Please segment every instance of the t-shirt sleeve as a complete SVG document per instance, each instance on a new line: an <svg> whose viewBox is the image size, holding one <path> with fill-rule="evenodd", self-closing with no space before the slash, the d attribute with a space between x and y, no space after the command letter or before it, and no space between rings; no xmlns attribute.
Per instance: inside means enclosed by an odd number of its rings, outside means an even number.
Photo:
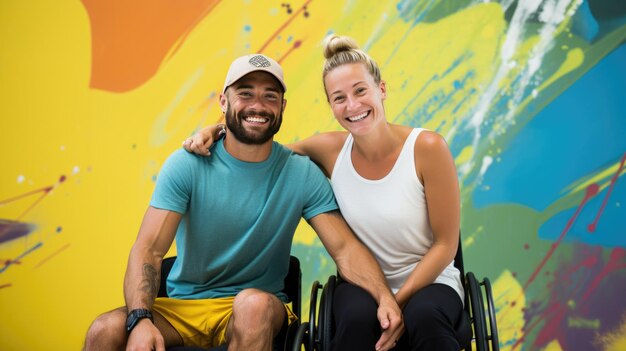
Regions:
<svg viewBox="0 0 626 351"><path fill-rule="evenodd" d="M310 165L307 176L304 183L304 188L305 204L302 217L306 220L308 220L322 213L333 211L338 209L338 207L329 181L319 168L312 161L308 161Z"/></svg>
<svg viewBox="0 0 626 351"><path fill-rule="evenodd" d="M193 174L190 160L194 157L183 150L177 150L166 160L157 177L156 186L149 204L153 207L173 211L182 214L186 213L190 201L193 181Z"/></svg>

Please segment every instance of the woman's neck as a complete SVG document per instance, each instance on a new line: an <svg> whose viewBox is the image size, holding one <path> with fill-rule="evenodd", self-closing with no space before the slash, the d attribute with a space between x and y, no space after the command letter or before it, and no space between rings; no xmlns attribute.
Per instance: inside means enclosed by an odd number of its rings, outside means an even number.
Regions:
<svg viewBox="0 0 626 351"><path fill-rule="evenodd" d="M353 135L354 141L353 152L363 159L369 162L375 162L386 159L391 155L397 153L398 148L402 146L405 138L401 137L400 133L397 133L395 126L388 123L383 123L380 127L373 130L370 133L362 135Z"/></svg>

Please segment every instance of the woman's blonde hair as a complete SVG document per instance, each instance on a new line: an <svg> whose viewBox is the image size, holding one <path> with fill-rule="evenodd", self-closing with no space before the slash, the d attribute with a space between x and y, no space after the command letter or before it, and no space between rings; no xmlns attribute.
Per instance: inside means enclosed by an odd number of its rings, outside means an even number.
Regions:
<svg viewBox="0 0 626 351"><path fill-rule="evenodd" d="M350 37L344 36L333 35L326 38L324 49L324 56L326 59L323 69L323 75L324 87L325 85L325 78L328 73L334 69L344 64L359 63L363 63L374 79L375 83L378 84L381 82L381 76L379 68L375 61L366 53L359 49L358 45L355 40Z"/></svg>

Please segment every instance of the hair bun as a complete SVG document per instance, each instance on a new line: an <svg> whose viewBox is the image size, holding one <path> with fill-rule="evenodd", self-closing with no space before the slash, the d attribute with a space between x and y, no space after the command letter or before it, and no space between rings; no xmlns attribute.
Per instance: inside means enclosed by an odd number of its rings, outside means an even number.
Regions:
<svg viewBox="0 0 626 351"><path fill-rule="evenodd" d="M325 42L324 51L324 58L329 59L335 55L340 52L354 50L359 50L358 44L351 38L346 36L339 36L335 34L328 37Z"/></svg>

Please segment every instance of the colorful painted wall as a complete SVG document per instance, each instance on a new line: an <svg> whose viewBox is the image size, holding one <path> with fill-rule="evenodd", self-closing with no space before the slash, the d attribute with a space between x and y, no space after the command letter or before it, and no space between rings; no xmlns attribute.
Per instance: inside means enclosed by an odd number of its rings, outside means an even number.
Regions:
<svg viewBox="0 0 626 351"><path fill-rule="evenodd" d="M257 51L277 58L285 68L289 103L278 141L289 142L323 131L340 129L327 107L320 80L321 42L330 32L351 35L379 62L390 93L385 105L390 121L434 129L446 137L456 159L462 191L462 234L466 268L494 281L502 347L507 350L626 350L626 181L623 175L626 156L626 3L618 0L450 0L392 1L318 0L295 1L211 0L167 1L161 0L1 1L0 7L0 350L79 350L87 327L97 314L123 304L122 281L127 257L163 161L189 134L220 117L217 99L229 62L236 56ZM303 222L297 233L293 251L303 262L305 292L313 279L323 279L336 270L310 228Z"/></svg>

